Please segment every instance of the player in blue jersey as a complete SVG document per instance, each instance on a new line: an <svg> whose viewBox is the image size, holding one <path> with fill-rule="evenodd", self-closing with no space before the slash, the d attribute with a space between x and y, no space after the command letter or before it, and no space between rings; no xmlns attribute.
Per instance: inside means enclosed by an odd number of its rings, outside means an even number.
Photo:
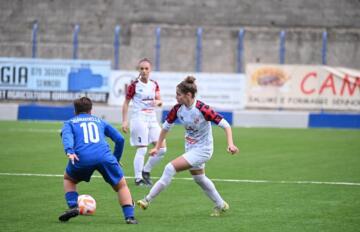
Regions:
<svg viewBox="0 0 360 232"><path fill-rule="evenodd" d="M103 177L106 182L110 184L117 193L119 202L121 206L127 224L137 224L134 214L134 207L132 197L128 187L122 170L119 164L122 155L124 144L124 138L116 129L106 122L95 116L91 115L92 105L92 101L85 96L74 101L75 112L76 116L65 122L61 134L64 149L69 161L66 168L64 176L64 183L65 199L70 209L60 215L59 220L65 222L71 218L79 215L79 211L77 203L78 195L76 186L79 182L84 181L89 182L94 171L97 170ZM108 136L115 144L114 152L112 152L106 140Z"/></svg>

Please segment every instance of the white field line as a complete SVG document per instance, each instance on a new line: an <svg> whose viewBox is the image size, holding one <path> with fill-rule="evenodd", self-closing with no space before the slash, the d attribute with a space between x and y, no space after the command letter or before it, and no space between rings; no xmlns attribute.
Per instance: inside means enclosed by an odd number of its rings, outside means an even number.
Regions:
<svg viewBox="0 0 360 232"><path fill-rule="evenodd" d="M218 182L222 182L243 183L255 183L276 184L305 184L326 185L336 185L355 186L360 186L360 183L346 182L333 182L311 181L282 181L260 180L250 180L228 179L212 179L213 181ZM61 174L45 174L25 173L0 173L0 176L25 176L46 177L63 177L63 175ZM176 180L188 180L192 181L194 179L190 178L173 178ZM98 175L94 175L91 177L98 178L102 178L102 177ZM135 177L125 177L128 179L132 179ZM159 179L159 177L152 177L155 179Z"/></svg>
<svg viewBox="0 0 360 232"><path fill-rule="evenodd" d="M282 184L307 184L330 185L337 185L356 186L360 186L360 183L344 182L332 182L310 181L282 181L260 180L250 180L228 179L212 179L213 181L218 182L224 182L247 183L259 183ZM49 129L17 128L12 128L7 131L16 132L20 132L43 133L59 133L62 131L59 129ZM64 175L48 174L44 174L24 173L0 173L0 176L29 176L52 177L61 177ZM182 180L194 180L191 178L175 178L173 179ZM100 178L101 178L101 176L100 176L95 175L91 177ZM133 177L125 177L128 179L133 179ZM152 177L155 179L159 179L159 177Z"/></svg>
<svg viewBox="0 0 360 232"><path fill-rule="evenodd" d="M62 131L59 129L40 129L28 128L24 129L20 128L12 128L7 130L10 132L22 132L39 133L59 133Z"/></svg>

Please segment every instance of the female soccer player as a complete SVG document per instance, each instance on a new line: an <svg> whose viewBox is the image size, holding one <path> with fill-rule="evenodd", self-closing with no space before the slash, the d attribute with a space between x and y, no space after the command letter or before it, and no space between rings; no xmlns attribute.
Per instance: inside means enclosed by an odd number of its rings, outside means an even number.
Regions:
<svg viewBox="0 0 360 232"><path fill-rule="evenodd" d="M224 129L228 143L227 150L229 153L234 154L238 152L238 148L233 144L232 131L228 122L207 105L195 98L197 92L197 88L194 77L190 76L177 85L176 96L178 104L173 107L167 116L166 120L163 125L158 141L155 147L150 151L150 155L155 155L159 150L166 136L176 119L178 119L185 126L185 153L167 164L161 177L154 185L147 196L143 199L136 202L142 209L146 209L154 198L170 184L171 180L176 173L185 170L189 170L194 180L202 189L205 193L215 204L215 206L211 216L219 216L224 212L229 209L229 205L224 201L216 189L212 181L205 176L205 163L211 158L213 151L213 140L211 122L213 122Z"/></svg>
<svg viewBox="0 0 360 232"><path fill-rule="evenodd" d="M70 209L60 215L59 220L65 222L71 218L79 215L79 210L77 202L78 199L77 184L82 181L89 182L92 175L95 170L99 171L106 182L110 184L117 193L119 202L121 206L127 224L137 224L134 214L134 207L130 191L128 187L122 170L118 162L122 156L124 144L124 139L120 133L113 127L96 116L91 115L92 105L92 101L85 96L74 101L75 112L76 116L65 122L61 134L64 150L69 160L64 175L64 181L65 199ZM114 152L112 153L105 137L109 137L115 144Z"/></svg>
<svg viewBox="0 0 360 232"><path fill-rule="evenodd" d="M137 147L134 159L134 166L135 182L136 186L143 185L151 186L152 184L150 177L150 173L152 169L163 157L166 151L165 142L164 140L160 145L156 155L149 157L145 166L144 165L145 156L147 152L147 148L150 143L155 145L159 136L161 128L157 121L155 109L156 106L160 107L162 104L159 86L156 81L150 79L151 65L151 61L145 58L138 62L139 78L128 86L125 100L123 104L122 113L122 131L127 134L128 130L128 110L130 101L133 101L130 126L131 135L130 136L130 144Z"/></svg>

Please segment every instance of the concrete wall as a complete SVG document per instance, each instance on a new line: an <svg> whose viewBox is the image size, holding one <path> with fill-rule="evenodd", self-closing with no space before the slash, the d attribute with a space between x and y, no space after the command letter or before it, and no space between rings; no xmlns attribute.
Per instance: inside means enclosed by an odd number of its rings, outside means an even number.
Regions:
<svg viewBox="0 0 360 232"><path fill-rule="evenodd" d="M121 24L120 69L134 69L136 62L144 56L154 59L155 53L155 27L162 26L161 71L195 71L196 28L201 25L204 29L203 46L203 63L202 70L206 72L236 72L236 60L237 32L240 27L246 28L244 62L257 62L278 63L278 37L280 29L287 29L288 33L286 43L287 48L286 63L313 64L321 64L321 34L324 29L328 30L329 37L328 52L328 64L360 69L360 1L356 0L290 0L286 1L278 0L196 0L134 0L130 1L122 0L14 0L10 1L0 0L0 56L21 57L31 57L31 35L33 22L39 21L38 43L38 58L72 58L72 35L73 27L77 22L80 26L78 59L104 59L113 60L113 49L114 27Z"/></svg>

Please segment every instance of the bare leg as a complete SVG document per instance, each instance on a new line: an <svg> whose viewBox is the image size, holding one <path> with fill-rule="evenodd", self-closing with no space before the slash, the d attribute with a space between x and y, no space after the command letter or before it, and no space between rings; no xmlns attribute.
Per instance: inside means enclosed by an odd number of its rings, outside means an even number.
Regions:
<svg viewBox="0 0 360 232"><path fill-rule="evenodd" d="M132 197L129 189L126 182L125 178L123 177L119 182L118 184L113 186L113 188L117 193L118 197L118 201L122 209L125 220L127 224L138 224L138 223L134 216L134 207Z"/></svg>
<svg viewBox="0 0 360 232"><path fill-rule="evenodd" d="M76 185L78 182L70 177L66 172L64 176L63 184L65 193L65 198L68 205L69 209L59 216L59 220L63 222L65 222L72 218L77 216L79 215L79 211L77 202L78 198L78 194L76 190Z"/></svg>
<svg viewBox="0 0 360 232"><path fill-rule="evenodd" d="M177 172L178 172L190 169L192 167L186 160L183 156L180 156L178 157L172 161L171 162L172 166L173 165Z"/></svg>
<svg viewBox="0 0 360 232"><path fill-rule="evenodd" d="M125 178L122 178L118 184L114 186L113 185L113 189L117 192L119 204L122 206L127 205L132 205L133 203L131 194L126 182Z"/></svg>
<svg viewBox="0 0 360 232"><path fill-rule="evenodd" d="M79 182L73 179L66 173L64 175L63 186L64 184L64 189L65 193L68 192L76 192L76 184Z"/></svg>

